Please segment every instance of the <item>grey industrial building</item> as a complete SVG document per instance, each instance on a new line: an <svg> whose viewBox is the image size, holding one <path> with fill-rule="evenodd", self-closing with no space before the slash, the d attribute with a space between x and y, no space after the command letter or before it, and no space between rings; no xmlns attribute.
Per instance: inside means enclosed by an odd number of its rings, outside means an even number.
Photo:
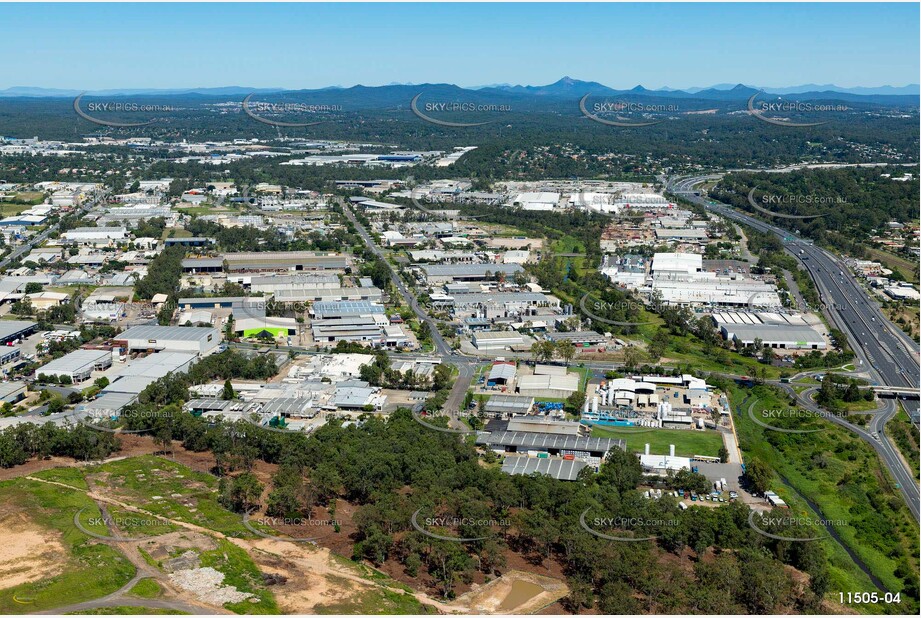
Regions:
<svg viewBox="0 0 921 618"><path fill-rule="evenodd" d="M756 339L761 341L764 346L776 349L798 349L823 350L827 347L824 339L812 327L804 326L741 325L739 324L721 326L721 331L726 338L748 345L754 343Z"/></svg>
<svg viewBox="0 0 921 618"><path fill-rule="evenodd" d="M198 358L196 354L185 352L159 352L136 360L130 363L118 375L113 378L111 383L103 389L102 393L124 393L138 395L152 382L171 373L184 373Z"/></svg>
<svg viewBox="0 0 921 618"><path fill-rule="evenodd" d="M608 340L602 335L594 331L571 331L567 332L553 332L547 333L546 338L556 343L564 341L569 341L578 347L593 347L606 344Z"/></svg>
<svg viewBox="0 0 921 618"><path fill-rule="evenodd" d="M665 241L706 241L708 236L705 230L693 228L679 228L661 229L655 229L656 240Z"/></svg>
<svg viewBox="0 0 921 618"><path fill-rule="evenodd" d="M177 302L178 307L183 310L200 309L233 308L242 308L249 307L260 308L264 313L264 307L266 303L266 299L261 297L249 297L237 296L235 297L199 297L179 298Z"/></svg>
<svg viewBox="0 0 921 618"><path fill-rule="evenodd" d="M510 347L523 346L525 343L523 336L516 332L512 331L479 331L472 334L472 344L479 350L489 351L490 350L502 350Z"/></svg>
<svg viewBox="0 0 921 618"><path fill-rule="evenodd" d="M37 375L53 376L57 378L67 376L74 383L80 383L90 378L93 370L105 370L112 365L112 352L108 350L78 349L48 363L37 370Z"/></svg>
<svg viewBox="0 0 921 618"><path fill-rule="evenodd" d="M26 337L36 332L37 326L37 322L17 320L0 320L0 345L5 345L10 342Z"/></svg>
<svg viewBox="0 0 921 618"><path fill-rule="evenodd" d="M800 315L786 315L777 313L721 312L711 316L725 338L746 345L750 345L759 339L764 346L774 349L809 350L825 350L827 345L823 336L806 323Z"/></svg>
<svg viewBox="0 0 921 618"><path fill-rule="evenodd" d="M101 418L117 417L123 408L135 402L137 398L137 393L103 392L100 396L93 400L78 407L76 411L86 413L88 417Z"/></svg>
<svg viewBox="0 0 921 618"><path fill-rule="evenodd" d="M310 272L310 273L270 275L257 275L250 277L249 288L254 293L272 293L282 289L291 288L315 288L326 289L339 288L341 283L338 275L332 273Z"/></svg>
<svg viewBox="0 0 921 618"><path fill-rule="evenodd" d="M548 374L540 375L523 375L519 377L517 384L517 393L523 395L546 399L564 399L568 397L579 389L580 377L577 373L557 375Z"/></svg>
<svg viewBox="0 0 921 618"><path fill-rule="evenodd" d="M348 256L340 254L326 254L307 251L281 251L279 252L252 252L226 253L224 257L229 272L242 271L301 271L324 270L345 270L350 264Z"/></svg>
<svg viewBox="0 0 921 618"><path fill-rule="evenodd" d="M491 448L502 447L506 452L519 453L531 450L541 452L545 452L553 456L576 452L585 453L592 457L604 458L611 449L616 447L625 450L626 446L624 441L610 438L601 438L544 433L509 431L499 431L495 432L478 432L475 444Z"/></svg>
<svg viewBox="0 0 921 618"><path fill-rule="evenodd" d="M560 304L558 299L538 292L497 292L487 293L478 292L474 293L452 294L452 305L458 310L464 310L470 307L485 305L501 305L508 309L515 308L541 307L558 308Z"/></svg>
<svg viewBox="0 0 921 618"><path fill-rule="evenodd" d="M224 268L223 258L188 258L182 260L183 271L187 273L209 273L222 272Z"/></svg>
<svg viewBox="0 0 921 618"><path fill-rule="evenodd" d="M21 400L25 397L27 390L26 384L22 382L11 381L9 382L0 382L0 403L9 403L14 404Z"/></svg>
<svg viewBox="0 0 921 618"><path fill-rule="evenodd" d="M250 405L238 400L226 400L214 398L201 398L191 400L184 405L185 410L190 411L194 416L199 416L207 413L238 412L244 411Z"/></svg>
<svg viewBox="0 0 921 618"><path fill-rule="evenodd" d="M293 302L322 302L355 301L381 302L383 298L383 291L376 287L337 287L333 288L309 286L283 287L271 292L278 303Z"/></svg>
<svg viewBox="0 0 921 618"><path fill-rule="evenodd" d="M423 273L428 284L432 285L455 281L482 281L494 279L496 275L501 274L509 278L524 271L523 267L517 264L491 264L456 264L420 265L416 267Z"/></svg>
<svg viewBox="0 0 921 618"><path fill-rule="evenodd" d="M21 356L21 349L17 346L0 346L0 365L4 365L18 360Z"/></svg>
<svg viewBox="0 0 921 618"><path fill-rule="evenodd" d="M491 396L485 405L485 412L487 415L499 417L517 414L527 414L532 408L534 404L534 398L525 396L500 394Z"/></svg>
<svg viewBox="0 0 921 618"><path fill-rule="evenodd" d="M151 383L171 373L184 372L199 358L196 354L179 352L159 352L136 360L128 364L102 391L100 396L95 400L82 405L77 409L92 417L116 417L123 408L135 402L142 391Z"/></svg>
<svg viewBox="0 0 921 618"><path fill-rule="evenodd" d="M313 418L317 413L317 409L313 407L314 399L306 397L282 397L266 402L263 406L262 413L275 417L279 416L283 418Z"/></svg>
<svg viewBox="0 0 921 618"><path fill-rule="evenodd" d="M130 328L114 338L116 342L125 347L127 351L156 351L189 352L204 356L212 352L221 344L221 334L217 329L205 327L159 326L148 326L144 325Z"/></svg>

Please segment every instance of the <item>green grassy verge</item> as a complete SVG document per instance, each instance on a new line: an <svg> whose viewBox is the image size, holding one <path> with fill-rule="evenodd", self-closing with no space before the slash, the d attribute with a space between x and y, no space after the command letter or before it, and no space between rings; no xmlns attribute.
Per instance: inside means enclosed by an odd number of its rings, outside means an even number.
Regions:
<svg viewBox="0 0 921 618"><path fill-rule="evenodd" d="M140 580L130 590L128 594L142 598L151 599L159 597L162 593L162 588L153 578L145 578Z"/></svg>
<svg viewBox="0 0 921 618"><path fill-rule="evenodd" d="M853 433L828 421L811 417L806 421L788 419L790 426L772 417L769 423L787 428L805 429L819 427L822 431L805 434L795 434L773 431L761 427L748 417L748 405L756 399L755 414L761 414L763 410L790 408L787 398L768 387L758 387L752 390L753 398L743 405L745 391L733 389L732 400L741 448L747 461L756 456L785 478L799 495L809 497L821 511L819 515L830 521L843 542L866 564L868 569L892 592L902 591L906 586L904 578L914 579L908 588L917 585L918 561L918 527L874 450ZM823 544L829 555L832 583L828 593L837 601L838 592L874 590L873 584L837 543L830 540ZM777 480L772 487L796 508L805 508L805 504ZM891 611L916 612L918 604L902 594L903 605L890 607ZM863 611L878 613L880 606L866 606Z"/></svg>
<svg viewBox="0 0 921 618"><path fill-rule="evenodd" d="M919 443L918 432L912 424L905 410L900 408L899 412L891 419L886 424L886 432L891 438L903 456L908 462L913 470L916 479L921 478L921 458L919 458Z"/></svg>
<svg viewBox="0 0 921 618"><path fill-rule="evenodd" d="M755 359L718 347L710 349L706 348L703 343L691 336L680 336L672 335L664 357L672 361L664 364L675 365L684 365L697 370L740 375L746 375L768 379L779 379L781 372L780 368L760 363ZM641 327L645 338L649 341L659 327Z"/></svg>

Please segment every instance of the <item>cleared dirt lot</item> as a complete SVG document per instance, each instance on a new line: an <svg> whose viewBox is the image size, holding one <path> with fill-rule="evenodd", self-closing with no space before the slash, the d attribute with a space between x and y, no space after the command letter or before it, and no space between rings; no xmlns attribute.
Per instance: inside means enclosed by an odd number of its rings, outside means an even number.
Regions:
<svg viewBox="0 0 921 618"><path fill-rule="evenodd" d="M55 532L43 528L32 522L26 514L18 510L12 505L3 505L0 514L0 580L4 588L11 588L21 584L36 581L53 576L60 572L67 559L67 555Z"/></svg>

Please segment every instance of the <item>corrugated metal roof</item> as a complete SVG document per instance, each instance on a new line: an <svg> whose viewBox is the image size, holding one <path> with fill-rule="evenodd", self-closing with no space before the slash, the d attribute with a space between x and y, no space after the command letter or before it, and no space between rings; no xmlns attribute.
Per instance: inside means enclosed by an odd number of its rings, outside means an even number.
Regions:
<svg viewBox="0 0 921 618"><path fill-rule="evenodd" d="M113 338L120 341L133 339L154 340L204 341L211 337L219 336L219 331L213 328L170 326L145 326L134 326Z"/></svg>
<svg viewBox="0 0 921 618"><path fill-rule="evenodd" d="M86 404L79 409L86 412L90 416L109 416L116 415L121 409L134 402L138 396L134 393L119 393L105 393L93 401Z"/></svg>
<svg viewBox="0 0 921 618"><path fill-rule="evenodd" d="M453 294L453 298L455 306L466 306L470 305L491 303L495 304L514 303L551 303L551 299L544 294L540 293L526 292L500 292L486 293L476 292L474 293L467 293Z"/></svg>
<svg viewBox="0 0 921 618"><path fill-rule="evenodd" d="M509 380L513 379L517 372L516 366L514 364L504 363L498 363L493 365L488 376L488 380L502 379Z"/></svg>
<svg viewBox="0 0 921 618"><path fill-rule="evenodd" d="M531 390L547 390L574 391L578 390L579 382L580 377L576 374L569 374L567 375L524 375L519 377L518 385L518 389L522 391Z"/></svg>
<svg viewBox="0 0 921 618"><path fill-rule="evenodd" d="M515 395L492 395L486 403L485 408L487 412L525 412L530 409L534 402L534 398L525 396Z"/></svg>
<svg viewBox="0 0 921 618"><path fill-rule="evenodd" d="M475 443L479 445L513 446L517 448L532 449L552 449L597 452L606 452L615 447L626 449L625 443L621 440L614 439L529 432L503 431L499 432L479 432Z"/></svg>
<svg viewBox="0 0 921 618"><path fill-rule="evenodd" d="M111 361L112 355L111 350L102 350L78 349L60 358L56 359L41 367L37 371L38 374L52 372L72 373L94 368L96 364L101 363L107 360Z"/></svg>
<svg viewBox="0 0 921 618"><path fill-rule="evenodd" d="M8 320L0 320L0 338L4 339L10 337L17 335L26 330L36 327L38 323L30 321Z"/></svg>
<svg viewBox="0 0 921 618"><path fill-rule="evenodd" d="M223 258L188 258L182 260L182 266L185 268L193 267L197 268L204 267L223 267Z"/></svg>
<svg viewBox="0 0 921 618"><path fill-rule="evenodd" d="M521 272L524 270L519 264L494 264L464 264L432 265L421 265L427 276L458 276L473 275L482 276L488 272L494 274L498 273L511 274Z"/></svg>
<svg viewBox="0 0 921 618"><path fill-rule="evenodd" d="M283 416L290 415L299 415L304 413L310 406L312 400L308 398L296 398L280 398L269 401L263 406L262 413L275 416L279 414Z"/></svg>
<svg viewBox="0 0 921 618"><path fill-rule="evenodd" d="M534 473L548 475L556 479L573 481L577 479L580 471L588 464L580 460L568 460L556 458L535 458L518 456L516 457L506 457L501 468L503 473L514 475L528 475Z"/></svg>

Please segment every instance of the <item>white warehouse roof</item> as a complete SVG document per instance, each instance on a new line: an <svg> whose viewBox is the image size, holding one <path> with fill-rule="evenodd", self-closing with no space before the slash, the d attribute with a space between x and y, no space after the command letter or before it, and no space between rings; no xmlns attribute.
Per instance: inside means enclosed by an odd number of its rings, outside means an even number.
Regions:
<svg viewBox="0 0 921 618"><path fill-rule="evenodd" d="M652 273L663 272L677 272L690 274L698 272L702 270L702 255L689 253L656 253L653 258L652 267Z"/></svg>

